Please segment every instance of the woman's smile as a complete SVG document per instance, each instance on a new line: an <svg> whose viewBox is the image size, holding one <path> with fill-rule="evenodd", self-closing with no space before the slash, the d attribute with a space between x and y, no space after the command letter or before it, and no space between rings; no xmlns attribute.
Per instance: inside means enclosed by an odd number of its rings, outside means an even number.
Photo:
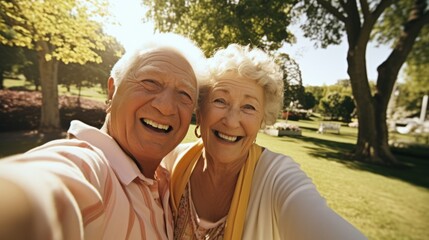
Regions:
<svg viewBox="0 0 429 240"><path fill-rule="evenodd" d="M214 135L219 139L224 140L222 141L233 142L237 142L239 141L244 137L240 136L233 136L225 134L215 130L213 130Z"/></svg>

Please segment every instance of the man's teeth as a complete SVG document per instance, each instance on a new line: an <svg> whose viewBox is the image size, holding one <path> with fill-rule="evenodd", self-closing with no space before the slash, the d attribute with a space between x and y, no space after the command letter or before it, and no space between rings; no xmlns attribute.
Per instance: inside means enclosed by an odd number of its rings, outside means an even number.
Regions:
<svg viewBox="0 0 429 240"><path fill-rule="evenodd" d="M166 125L154 122L154 121L146 119L144 119L144 122L149 125L155 128L161 129L164 130L168 130L169 126L170 125Z"/></svg>
<svg viewBox="0 0 429 240"><path fill-rule="evenodd" d="M235 142L237 139L237 137L231 136L226 135L219 132L219 134L218 132L219 137L223 139L231 142Z"/></svg>

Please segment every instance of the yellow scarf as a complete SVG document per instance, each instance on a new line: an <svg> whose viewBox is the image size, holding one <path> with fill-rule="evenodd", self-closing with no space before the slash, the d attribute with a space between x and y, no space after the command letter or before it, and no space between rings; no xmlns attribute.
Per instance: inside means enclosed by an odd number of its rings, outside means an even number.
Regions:
<svg viewBox="0 0 429 240"><path fill-rule="evenodd" d="M248 158L240 172L235 189L232 201L226 223L224 236L224 240L241 239L243 230L252 182L254 170L262 152L262 148L254 143L250 149ZM202 153L203 148L203 144L201 140L199 140L188 150L180 160L176 162L173 168L171 176L171 183L170 187L171 195L171 202L173 210L173 215L177 218L177 212L180 200L183 194L186 184L188 183L193 170L198 160Z"/></svg>

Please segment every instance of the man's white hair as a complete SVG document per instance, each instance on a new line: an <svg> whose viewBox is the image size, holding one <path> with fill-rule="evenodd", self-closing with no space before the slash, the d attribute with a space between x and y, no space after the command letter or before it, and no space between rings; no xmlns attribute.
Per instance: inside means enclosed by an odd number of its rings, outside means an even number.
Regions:
<svg viewBox="0 0 429 240"><path fill-rule="evenodd" d="M201 76L205 75L204 72L204 67L205 57L202 51L194 42L187 38L174 33L158 33L144 38L140 46L124 54L113 67L111 71L111 76L114 80L115 86L117 87L121 84L122 80L130 74L130 69L135 69L136 65L138 65L141 59L140 56L141 56L150 51L163 48L167 48L176 52L186 59L193 69L197 79L197 85Z"/></svg>

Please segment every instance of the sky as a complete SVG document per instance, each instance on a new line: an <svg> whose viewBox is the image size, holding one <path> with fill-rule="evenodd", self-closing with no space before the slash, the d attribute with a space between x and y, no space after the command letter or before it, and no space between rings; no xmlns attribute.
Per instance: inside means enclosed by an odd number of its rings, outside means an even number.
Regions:
<svg viewBox="0 0 429 240"><path fill-rule="evenodd" d="M300 67L304 86L318 86L335 84L339 80L348 79L346 58L347 48L347 43L343 42L341 45L331 46L325 49L315 48L314 43L302 36L302 31L297 27L293 27L297 39L297 43L292 46L288 44L283 47L281 51L287 53L297 62ZM126 3L122 0L109 0L111 5L110 11L116 20L120 25L111 26L113 25L106 26L105 31L110 34L116 37L121 44L123 44L126 50L130 50L138 45L138 40L143 36L153 34L154 30L153 23L143 23L142 19L146 11L145 7L141 4L142 0L127 0ZM369 44L367 51L367 63L368 79L375 81L377 76L376 68L386 59L390 52L390 49L386 47L378 47L373 44Z"/></svg>

